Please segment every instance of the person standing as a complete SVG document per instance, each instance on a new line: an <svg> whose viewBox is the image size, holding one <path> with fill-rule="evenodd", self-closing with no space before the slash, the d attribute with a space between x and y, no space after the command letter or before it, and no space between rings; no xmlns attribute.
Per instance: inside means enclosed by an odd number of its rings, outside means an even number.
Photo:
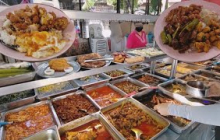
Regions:
<svg viewBox="0 0 220 140"><path fill-rule="evenodd" d="M127 47L128 49L132 49L141 47L145 47L147 43L146 33L143 30L143 24L141 23L134 23L135 26L135 30L129 34L131 35L128 36L127 43Z"/></svg>

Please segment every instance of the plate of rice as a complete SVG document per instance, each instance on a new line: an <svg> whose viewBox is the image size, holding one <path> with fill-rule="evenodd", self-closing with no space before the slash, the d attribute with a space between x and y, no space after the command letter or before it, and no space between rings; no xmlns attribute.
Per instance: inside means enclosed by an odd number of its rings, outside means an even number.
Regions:
<svg viewBox="0 0 220 140"><path fill-rule="evenodd" d="M40 4L22 4L18 5L12 6L0 12L0 52L5 55L11 57L15 59L26 61L43 61L57 57L66 52L71 46L75 39L75 32L74 25L64 12L59 9L55 8L51 6Z"/></svg>

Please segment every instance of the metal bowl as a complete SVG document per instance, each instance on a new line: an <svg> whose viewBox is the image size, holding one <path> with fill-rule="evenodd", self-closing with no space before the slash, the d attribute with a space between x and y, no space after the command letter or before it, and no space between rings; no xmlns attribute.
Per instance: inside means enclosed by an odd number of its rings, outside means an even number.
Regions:
<svg viewBox="0 0 220 140"><path fill-rule="evenodd" d="M188 81L186 85L186 92L190 95L197 98L201 98L205 97L207 92L208 92L208 89L203 82L199 81Z"/></svg>

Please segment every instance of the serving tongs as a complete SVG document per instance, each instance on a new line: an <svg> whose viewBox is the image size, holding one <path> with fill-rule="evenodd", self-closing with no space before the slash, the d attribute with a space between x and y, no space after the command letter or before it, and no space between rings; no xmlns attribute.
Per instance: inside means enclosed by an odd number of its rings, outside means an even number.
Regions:
<svg viewBox="0 0 220 140"><path fill-rule="evenodd" d="M109 57L111 58L106 58L92 59L84 60L85 63L97 61L107 61L105 60L110 61L111 61L115 58Z"/></svg>
<svg viewBox="0 0 220 140"><path fill-rule="evenodd" d="M12 122L0 122L0 127L7 125L14 123Z"/></svg>

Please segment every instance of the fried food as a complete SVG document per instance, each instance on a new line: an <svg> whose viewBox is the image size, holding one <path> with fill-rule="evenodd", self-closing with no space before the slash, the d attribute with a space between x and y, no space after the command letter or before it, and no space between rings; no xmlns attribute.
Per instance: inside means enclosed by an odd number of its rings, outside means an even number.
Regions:
<svg viewBox="0 0 220 140"><path fill-rule="evenodd" d="M91 59L98 59L103 57L97 53L90 53L92 54L81 55L77 57L77 59L79 63L82 67L91 68L96 68L103 67L106 63L105 61L101 61L87 62L86 63L83 61Z"/></svg>
<svg viewBox="0 0 220 140"><path fill-rule="evenodd" d="M56 59L50 60L49 64L50 68L56 71L65 71L63 70L67 68L72 66L69 64L68 65L68 61L66 59L62 58L59 59Z"/></svg>
<svg viewBox="0 0 220 140"><path fill-rule="evenodd" d="M214 46L220 49L220 42L219 44L220 39L219 34L220 36L220 26L218 14L214 12L204 8L202 6L198 5L190 5L189 7L181 6L170 11L165 20L166 20L167 24L164 28L164 29L161 33L161 39L163 43L168 45L172 47L174 50L178 50L180 54L181 53L190 52L195 52L199 53L206 52L206 53Z"/></svg>
<svg viewBox="0 0 220 140"><path fill-rule="evenodd" d="M2 29L0 32L0 39L6 44L10 46L16 46L15 49L20 52L24 53L28 56L31 56L35 58L41 58L53 55L55 53L59 52L66 45L67 39L64 39L63 32L65 30L69 23L68 19L65 17L57 17L54 12L47 12L45 8L36 5L32 7L26 6L25 8L17 10L10 12L6 15L6 19L3 24Z"/></svg>
<svg viewBox="0 0 220 140"><path fill-rule="evenodd" d="M114 55L114 62L120 63L124 63L125 59L127 56L125 53L116 53L112 54Z"/></svg>
<svg viewBox="0 0 220 140"><path fill-rule="evenodd" d="M126 58L125 61L126 63L130 64L142 62L145 60L145 57L141 56L136 56L134 57Z"/></svg>

